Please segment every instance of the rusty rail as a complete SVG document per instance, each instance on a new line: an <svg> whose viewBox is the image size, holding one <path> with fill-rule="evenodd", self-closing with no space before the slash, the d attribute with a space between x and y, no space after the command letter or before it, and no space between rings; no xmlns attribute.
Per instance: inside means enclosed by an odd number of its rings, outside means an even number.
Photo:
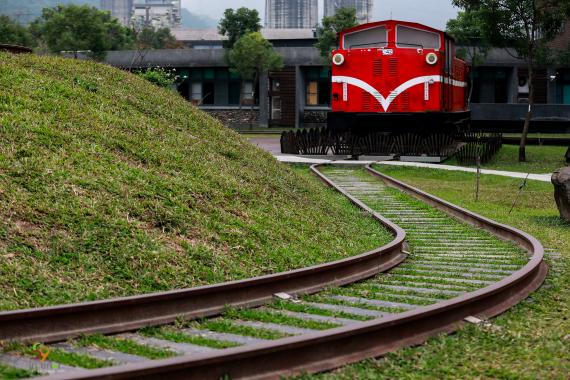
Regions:
<svg viewBox="0 0 570 380"><path fill-rule="evenodd" d="M380 355L406 345L420 344L434 334L453 331L459 328L466 316L492 317L504 311L526 297L541 285L548 271L543 261L544 250L541 244L532 236L508 226L500 224L454 205L375 171L370 166L366 169L387 183L453 216L473 225L487 230L499 237L516 243L528 251L532 258L525 267L499 282L456 298L389 317L358 324L256 345L228 349L219 353L169 359L48 377L53 380L76 379L216 379L228 374L232 379L274 379L303 372L313 372L333 369L345 364ZM310 169L326 183L347 195L318 171L319 164Z"/></svg>

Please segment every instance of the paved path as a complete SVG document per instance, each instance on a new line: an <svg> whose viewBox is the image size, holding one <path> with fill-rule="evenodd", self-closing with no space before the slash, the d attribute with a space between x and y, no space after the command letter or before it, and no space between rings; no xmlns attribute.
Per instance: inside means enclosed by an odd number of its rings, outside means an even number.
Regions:
<svg viewBox="0 0 570 380"><path fill-rule="evenodd" d="M364 165L372 163L377 161L353 161L335 160L332 156L330 159L316 158L310 158L293 155L285 155L280 153L280 149L279 138L266 138L249 138L250 142L255 145L272 153L279 161L287 163L294 163L311 164L335 162L335 164L357 164ZM393 161L382 161L378 164L386 165L414 167L435 169L476 173L476 168L437 164ZM527 178L533 180L544 182L551 182L551 178L552 174L531 174L519 172L502 171L498 170L482 169L482 174L496 175L500 176L523 179Z"/></svg>
<svg viewBox="0 0 570 380"><path fill-rule="evenodd" d="M414 167L434 169L476 173L476 169L467 167L438 164L419 163L394 161L382 161L377 163L382 165ZM310 164L335 162L341 164L364 165L372 163L374 161L338 161L322 159L314 159L296 156L294 155L277 155L275 156L280 162L291 163L301 163ZM482 174L496 175L500 176L523 179L527 178L527 174L529 179L544 182L551 182L551 178L552 174L531 174L519 172L502 171L498 170L482 169Z"/></svg>

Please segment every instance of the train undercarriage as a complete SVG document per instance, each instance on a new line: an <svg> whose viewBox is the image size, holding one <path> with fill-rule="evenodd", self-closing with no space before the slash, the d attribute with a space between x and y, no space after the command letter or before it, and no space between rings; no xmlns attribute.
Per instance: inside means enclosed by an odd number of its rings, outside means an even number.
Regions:
<svg viewBox="0 0 570 380"><path fill-rule="evenodd" d="M460 162L467 164L479 161L484 162L491 158L502 146L501 134L476 132L470 129L469 112L397 113L329 113L326 128L284 132L281 138L281 153L314 156L349 156L355 159L362 156L387 157L395 159L438 162L455 155Z"/></svg>

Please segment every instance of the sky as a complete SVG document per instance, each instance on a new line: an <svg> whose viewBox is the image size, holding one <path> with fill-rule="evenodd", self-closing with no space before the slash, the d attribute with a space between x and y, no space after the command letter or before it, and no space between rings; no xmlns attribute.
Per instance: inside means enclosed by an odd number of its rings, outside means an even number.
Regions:
<svg viewBox="0 0 570 380"><path fill-rule="evenodd" d="M451 0L374 0L374 5L373 20L379 20L390 19L390 18L422 23L440 29L444 29L448 19L456 17L457 9L451 5ZM203 14L207 15L217 20L221 18L226 8L237 8L242 6L259 9L262 19L264 16L264 10L265 0L182 0L183 6L194 13ZM320 6L320 17L322 17L323 0L319 0Z"/></svg>

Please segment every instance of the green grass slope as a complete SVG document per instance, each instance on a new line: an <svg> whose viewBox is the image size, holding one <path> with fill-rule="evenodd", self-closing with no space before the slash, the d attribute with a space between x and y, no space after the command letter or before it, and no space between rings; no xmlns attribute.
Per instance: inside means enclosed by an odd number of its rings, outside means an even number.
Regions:
<svg viewBox="0 0 570 380"><path fill-rule="evenodd" d="M365 218L343 198L320 184L305 171L280 165L268 154L250 145L242 138L167 90L160 89L133 75L104 65L57 58L0 54L0 309L5 310L167 290L254 276L325 262L356 254L391 240L390 236L369 218Z"/></svg>

